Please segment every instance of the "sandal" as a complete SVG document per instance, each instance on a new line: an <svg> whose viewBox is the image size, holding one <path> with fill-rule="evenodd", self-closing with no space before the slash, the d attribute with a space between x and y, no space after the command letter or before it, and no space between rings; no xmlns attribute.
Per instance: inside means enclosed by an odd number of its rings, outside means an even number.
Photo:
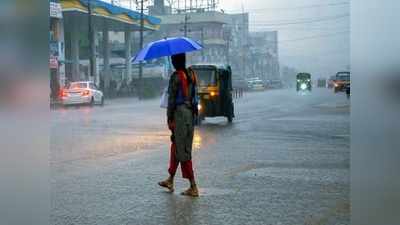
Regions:
<svg viewBox="0 0 400 225"><path fill-rule="evenodd" d="M191 187L185 191L181 193L183 195L193 197L199 197L199 193L197 187L195 186L196 187Z"/></svg>
<svg viewBox="0 0 400 225"><path fill-rule="evenodd" d="M172 182L168 180L164 180L166 181L162 181L157 184L160 186L166 188L171 192L175 191L174 190L174 186L173 182Z"/></svg>

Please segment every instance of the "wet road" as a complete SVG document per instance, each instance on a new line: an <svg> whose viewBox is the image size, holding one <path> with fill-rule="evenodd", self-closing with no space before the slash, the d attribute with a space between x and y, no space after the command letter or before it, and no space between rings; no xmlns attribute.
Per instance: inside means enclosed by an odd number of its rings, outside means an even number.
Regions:
<svg viewBox="0 0 400 225"><path fill-rule="evenodd" d="M165 124L165 111L158 107L158 100L140 102L130 99L112 100L103 107L87 107L52 110L52 131L51 144L52 224L102 224L106 225L147 224L245 225L314 225L326 224L333 225L350 224L349 181L350 134L349 103L343 94L335 95L327 89L315 89L312 94L300 95L292 90L279 90L245 94L244 98L235 101L237 117L230 126L224 118L208 119L196 132L194 140L194 162L201 198L193 199L178 195L188 184L177 175L175 194L165 193L156 183L167 176L169 133Z"/></svg>

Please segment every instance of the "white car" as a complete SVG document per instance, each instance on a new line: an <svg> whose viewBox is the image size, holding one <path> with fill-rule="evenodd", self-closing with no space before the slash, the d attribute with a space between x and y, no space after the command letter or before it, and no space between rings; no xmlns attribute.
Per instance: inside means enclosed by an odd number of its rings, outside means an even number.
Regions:
<svg viewBox="0 0 400 225"><path fill-rule="evenodd" d="M88 81L81 81L79 82L71 82L66 88L61 91L61 100L63 105L88 104L91 105L97 104L102 106L104 103L104 97L102 91L100 91L97 87L94 82Z"/></svg>
<svg viewBox="0 0 400 225"><path fill-rule="evenodd" d="M265 86L262 80L253 80L248 82L248 86L250 90L259 91L265 90Z"/></svg>

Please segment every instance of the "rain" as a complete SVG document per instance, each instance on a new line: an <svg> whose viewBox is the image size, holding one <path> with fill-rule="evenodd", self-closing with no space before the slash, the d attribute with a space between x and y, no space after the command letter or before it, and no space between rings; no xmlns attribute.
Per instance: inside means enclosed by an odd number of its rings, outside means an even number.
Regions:
<svg viewBox="0 0 400 225"><path fill-rule="evenodd" d="M352 100L350 54L350 1L290 0L228 0L50 0L50 7L50 137L51 225L80 224L102 224L106 225L137 224L155 224L304 225L350 225L350 109ZM170 129L173 122L177 127L185 112L193 112L189 127L193 126L191 157L198 196L184 196L179 193L195 186L191 179L189 184L179 168L174 179L174 192L158 185L170 175L169 169L173 145L177 144L175 156L179 156L179 128ZM184 70L178 69L173 56L185 53L186 65ZM179 93L185 100L179 103ZM189 93L185 92L187 82Z"/></svg>

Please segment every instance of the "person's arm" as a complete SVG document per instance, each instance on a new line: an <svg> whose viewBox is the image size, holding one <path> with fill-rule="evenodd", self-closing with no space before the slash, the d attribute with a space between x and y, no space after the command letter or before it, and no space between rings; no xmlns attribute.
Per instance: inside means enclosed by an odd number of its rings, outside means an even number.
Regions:
<svg viewBox="0 0 400 225"><path fill-rule="evenodd" d="M174 112L176 108L176 97L178 90L178 84L179 86L178 78L176 73L173 73L170 78L168 92L169 97L168 99L168 103L167 114L168 122L172 121L174 117Z"/></svg>

